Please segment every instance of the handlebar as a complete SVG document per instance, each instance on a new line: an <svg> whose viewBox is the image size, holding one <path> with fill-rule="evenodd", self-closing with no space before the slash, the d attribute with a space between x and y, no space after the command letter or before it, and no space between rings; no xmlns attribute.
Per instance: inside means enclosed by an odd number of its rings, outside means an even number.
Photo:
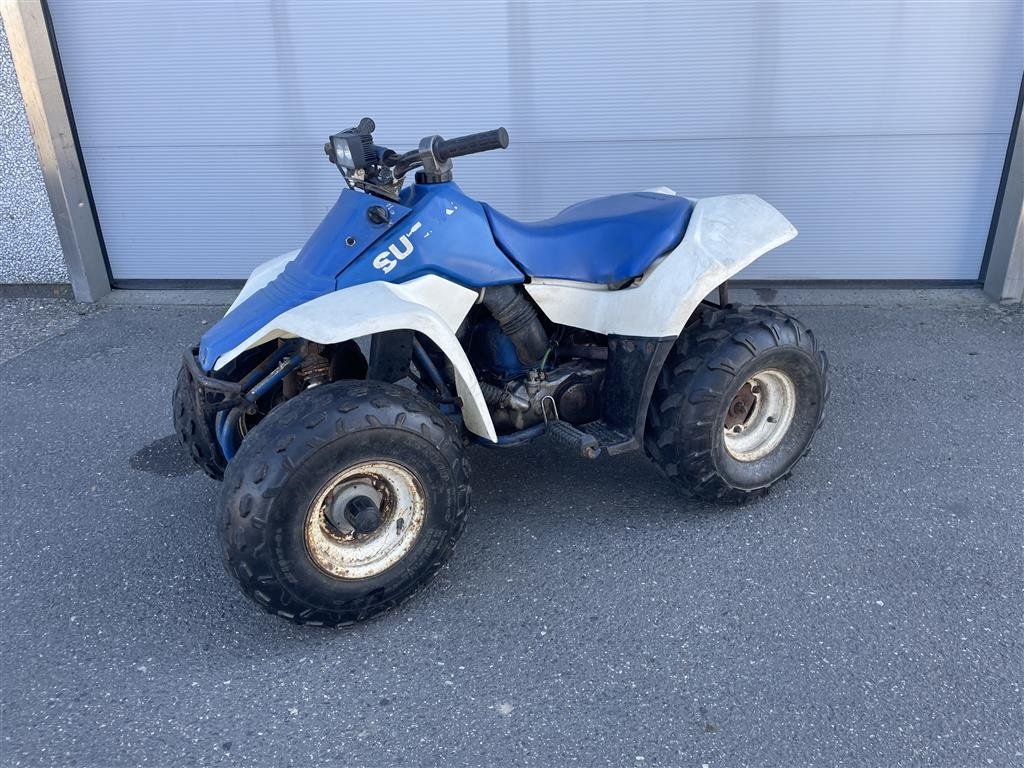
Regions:
<svg viewBox="0 0 1024 768"><path fill-rule="evenodd" d="M509 137L505 128L501 127L497 129L468 135L447 140L439 140L435 146L436 158L441 162L457 157L498 149L508 148L509 142Z"/></svg>
<svg viewBox="0 0 1024 768"><path fill-rule="evenodd" d="M424 169L417 176L417 183L438 183L452 180L452 167L450 160L456 157L509 147L509 136L505 127L446 140L435 134L421 140L418 148L400 155L392 149L374 144L372 134L376 127L372 119L364 117L357 126L330 136L324 148L330 162L336 165L349 184L397 200L406 173L414 168Z"/></svg>

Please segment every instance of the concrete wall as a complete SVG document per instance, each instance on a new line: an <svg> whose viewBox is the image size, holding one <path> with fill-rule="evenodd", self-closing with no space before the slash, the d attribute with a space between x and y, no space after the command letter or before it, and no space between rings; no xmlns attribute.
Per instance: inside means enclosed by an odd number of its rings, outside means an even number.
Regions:
<svg viewBox="0 0 1024 768"><path fill-rule="evenodd" d="M25 112L4 26L0 19L0 284L23 283L66 283L69 279Z"/></svg>

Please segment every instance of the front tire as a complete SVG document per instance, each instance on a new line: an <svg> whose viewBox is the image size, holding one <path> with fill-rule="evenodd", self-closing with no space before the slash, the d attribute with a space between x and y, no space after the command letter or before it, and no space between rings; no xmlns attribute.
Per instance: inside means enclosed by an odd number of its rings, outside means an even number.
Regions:
<svg viewBox="0 0 1024 768"><path fill-rule="evenodd" d="M209 477L218 481L222 479L225 466L225 462L215 444L211 429L198 409L194 397L194 384L183 364L179 370L176 385L172 399L172 410L174 427L180 443L193 461Z"/></svg>
<svg viewBox="0 0 1024 768"><path fill-rule="evenodd" d="M706 501L740 503L764 494L774 484L785 477L806 452L824 417L824 408L828 395L826 354L819 349L813 333L792 316L760 306L745 310L732 307L704 311L698 323L683 331L664 365L649 407L645 451L687 495Z"/></svg>
<svg viewBox="0 0 1024 768"><path fill-rule="evenodd" d="M367 619L407 600L447 562L465 525L469 504L468 466L458 428L425 399L405 388L373 381L345 381L319 386L278 406L252 430L226 469L223 496L222 543L226 564L244 592L266 610L298 624L336 626ZM368 507L369 521L349 516L351 508L364 511Z"/></svg>

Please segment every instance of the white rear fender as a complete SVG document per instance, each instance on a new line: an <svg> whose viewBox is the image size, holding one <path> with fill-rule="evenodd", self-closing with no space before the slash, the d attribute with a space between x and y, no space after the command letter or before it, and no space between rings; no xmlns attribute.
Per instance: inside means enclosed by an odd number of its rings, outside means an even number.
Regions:
<svg viewBox="0 0 1024 768"><path fill-rule="evenodd" d="M478 298L478 293L435 275L429 275L401 284L377 281L342 289L315 299L283 312L217 360L214 370L221 368L244 351L276 338L300 338L322 344L331 344L392 330L414 330L430 338L449 359L454 369L458 394L462 401L464 423L469 431L493 441L497 439L495 429L471 364L454 333ZM284 259L277 269L278 273L287 261L283 255L272 262Z"/></svg>
<svg viewBox="0 0 1024 768"><path fill-rule="evenodd" d="M658 260L630 287L614 291L603 286L560 280L535 279L524 287L550 321L605 334L666 338L677 336L703 298L717 286L767 252L791 240L798 233L794 226L771 205L755 195L730 195L697 200L683 239L675 249Z"/></svg>

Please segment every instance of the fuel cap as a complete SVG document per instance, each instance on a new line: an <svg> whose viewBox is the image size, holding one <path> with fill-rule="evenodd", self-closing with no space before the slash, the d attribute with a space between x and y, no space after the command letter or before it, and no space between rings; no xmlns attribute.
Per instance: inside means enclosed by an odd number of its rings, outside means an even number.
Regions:
<svg viewBox="0 0 1024 768"><path fill-rule="evenodd" d="M367 209L367 216L370 222L375 225L381 225L387 223L390 219L390 214L385 207L378 205L373 205Z"/></svg>

